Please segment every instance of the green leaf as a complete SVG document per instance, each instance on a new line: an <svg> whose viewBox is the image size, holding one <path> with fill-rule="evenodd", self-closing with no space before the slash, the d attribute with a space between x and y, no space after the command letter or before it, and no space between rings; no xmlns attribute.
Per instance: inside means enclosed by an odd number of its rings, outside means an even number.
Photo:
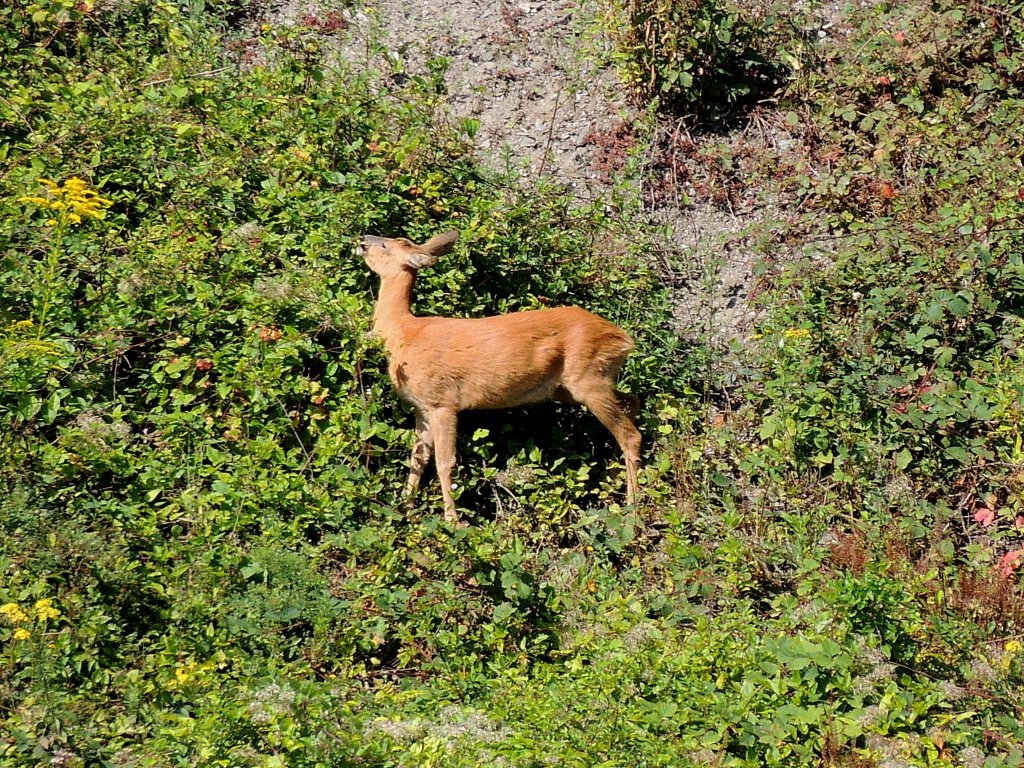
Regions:
<svg viewBox="0 0 1024 768"><path fill-rule="evenodd" d="M701 745L705 747L714 747L722 742L724 734L722 731L708 731L703 734L700 740Z"/></svg>
<svg viewBox="0 0 1024 768"><path fill-rule="evenodd" d="M59 391L54 391L46 402L46 407L44 413L44 419L48 424L52 424L55 420L59 412L62 401L61 395Z"/></svg>
<svg viewBox="0 0 1024 768"><path fill-rule="evenodd" d="M970 312L970 305L964 298L957 296L950 300L947 306L952 313L953 314L959 317L966 317Z"/></svg>
<svg viewBox="0 0 1024 768"><path fill-rule="evenodd" d="M895 456L896 466L899 471L903 471L909 466L913 459L911 452L908 449L904 448Z"/></svg>
<svg viewBox="0 0 1024 768"><path fill-rule="evenodd" d="M497 624L503 624L516 613L518 609L515 604L508 602L504 602L495 606L492 613L492 620Z"/></svg>

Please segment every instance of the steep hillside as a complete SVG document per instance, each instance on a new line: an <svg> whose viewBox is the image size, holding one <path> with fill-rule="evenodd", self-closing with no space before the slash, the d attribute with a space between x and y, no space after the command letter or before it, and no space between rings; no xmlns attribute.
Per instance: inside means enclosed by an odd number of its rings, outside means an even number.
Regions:
<svg viewBox="0 0 1024 768"><path fill-rule="evenodd" d="M311 3L18 1L0 10L0 647L0 763L12 766L547 766L1016 766L1024 762L1024 456L1022 83L1024 8L949 2L814 8L674 2L318 5ZM377 284L354 247L364 233L426 236L458 227L461 244L416 283L416 312L464 317L575 303L615 320L637 339L621 385L642 398L642 502L626 508L617 449L597 421L581 410L552 404L461 419L457 500L465 526L445 525L434 478L412 509L400 504L413 418L390 389L381 344L368 335Z"/></svg>

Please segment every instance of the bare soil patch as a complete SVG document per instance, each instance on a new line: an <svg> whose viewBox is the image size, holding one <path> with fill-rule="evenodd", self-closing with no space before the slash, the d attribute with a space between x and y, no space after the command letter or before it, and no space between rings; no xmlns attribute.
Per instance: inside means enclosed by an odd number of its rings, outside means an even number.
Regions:
<svg viewBox="0 0 1024 768"><path fill-rule="evenodd" d="M628 128L638 116L626 98L615 72L606 63L596 22L598 10L589 0L554 2L539 0L450 0L446 2L383 0L351 10L324 0L290 0L273 10L272 23L310 27L334 12L343 14L346 25L339 52L351 63L385 73L394 80L444 70L445 98L452 117L478 120L477 144L482 160L496 169L517 171L525 180L550 175L568 186L580 199L594 200L609 192L620 170L614 155L628 150ZM651 196L647 217L636 226L662 233L666 279L675 289L678 332L686 338L719 346L748 337L756 316L750 302L757 257L745 233L768 213L764 205L749 199L737 206L700 188L701 144L728 145L764 140L758 133L739 129L730 135L695 137L689 180L676 178L677 168L659 167L654 146L650 147L653 186L663 184L682 194Z"/></svg>

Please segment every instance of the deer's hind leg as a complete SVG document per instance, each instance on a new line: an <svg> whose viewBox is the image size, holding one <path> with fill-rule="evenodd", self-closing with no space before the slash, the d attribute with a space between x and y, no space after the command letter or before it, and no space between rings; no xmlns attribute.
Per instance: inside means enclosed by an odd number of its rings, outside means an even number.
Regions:
<svg viewBox="0 0 1024 768"><path fill-rule="evenodd" d="M588 408L612 434L622 451L626 469L627 491L627 503L631 505L635 504L639 492L638 475L640 456L641 436L634 423L634 413L639 409L639 401L635 396L615 390L605 378L575 383L569 390L574 399Z"/></svg>
<svg viewBox="0 0 1024 768"><path fill-rule="evenodd" d="M640 408L640 399L635 395L617 390L614 393L622 409L629 417L631 421L635 424L639 414Z"/></svg>

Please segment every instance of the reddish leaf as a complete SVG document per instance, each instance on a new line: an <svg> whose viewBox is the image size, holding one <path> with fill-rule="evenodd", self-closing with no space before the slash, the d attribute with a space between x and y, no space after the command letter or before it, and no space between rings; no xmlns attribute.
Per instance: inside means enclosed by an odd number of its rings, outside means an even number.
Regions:
<svg viewBox="0 0 1024 768"><path fill-rule="evenodd" d="M1013 550L1005 554L1000 561L999 566L999 571L1003 576L1008 578L1013 575L1014 570L1024 565L1024 550Z"/></svg>

